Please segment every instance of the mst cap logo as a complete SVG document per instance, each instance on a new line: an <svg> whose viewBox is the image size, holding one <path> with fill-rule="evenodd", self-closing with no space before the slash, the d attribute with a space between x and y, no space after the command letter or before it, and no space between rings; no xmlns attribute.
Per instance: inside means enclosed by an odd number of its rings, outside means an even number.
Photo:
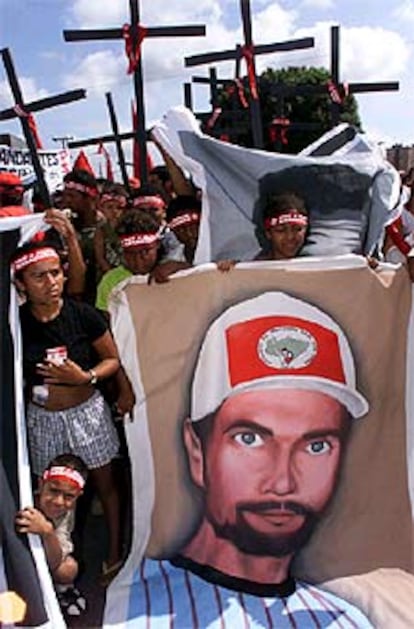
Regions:
<svg viewBox="0 0 414 629"><path fill-rule="evenodd" d="M266 365L278 369L299 369L307 366L311 363L317 352L317 343L314 337L307 331L299 327L287 326L282 327L275 327L267 331L260 337L257 347L257 351L260 358Z"/></svg>

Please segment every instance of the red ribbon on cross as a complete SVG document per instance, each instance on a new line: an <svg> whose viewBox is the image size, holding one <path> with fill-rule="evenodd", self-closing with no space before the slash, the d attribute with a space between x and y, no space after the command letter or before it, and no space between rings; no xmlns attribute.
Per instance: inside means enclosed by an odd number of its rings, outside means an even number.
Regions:
<svg viewBox="0 0 414 629"><path fill-rule="evenodd" d="M341 105L349 93L349 87L347 83L341 85L337 84L331 79L327 83L327 88L329 96L332 102Z"/></svg>
<svg viewBox="0 0 414 629"><path fill-rule="evenodd" d="M290 124L290 120L286 117L278 117L280 118L275 118L271 121L269 129L269 137L271 142L275 143L280 140L283 145L288 145L288 139L287 135Z"/></svg>
<svg viewBox="0 0 414 629"><path fill-rule="evenodd" d="M240 103L244 109L248 108L248 102L246 98L243 83L239 78L235 78L235 83L237 90Z"/></svg>
<svg viewBox="0 0 414 629"><path fill-rule="evenodd" d="M101 142L98 147L97 153L104 156L106 167L106 179L109 181L114 181L114 178L112 166L110 155L108 151L104 146L102 142Z"/></svg>
<svg viewBox="0 0 414 629"><path fill-rule="evenodd" d="M258 95L256 77L254 66L254 49L253 45L246 45L241 47L241 51L244 58L246 62L249 82L249 86L252 99L258 100Z"/></svg>
<svg viewBox="0 0 414 629"><path fill-rule="evenodd" d="M31 132L37 149L43 149L43 145L40 138L35 119L31 112L27 112L21 105L17 104L13 108L16 114L20 118L26 118L28 123L29 128Z"/></svg>
<svg viewBox="0 0 414 629"><path fill-rule="evenodd" d="M222 112L222 108L220 107L215 107L211 115L207 121L206 124L206 129L210 132L213 128Z"/></svg>
<svg viewBox="0 0 414 629"><path fill-rule="evenodd" d="M137 39L134 47L133 38L131 34L131 26L128 24L124 24L122 31L123 37L125 44L125 53L129 63L127 71L127 75L134 73L138 65L141 53L141 45L147 34L148 29L140 24L136 25Z"/></svg>

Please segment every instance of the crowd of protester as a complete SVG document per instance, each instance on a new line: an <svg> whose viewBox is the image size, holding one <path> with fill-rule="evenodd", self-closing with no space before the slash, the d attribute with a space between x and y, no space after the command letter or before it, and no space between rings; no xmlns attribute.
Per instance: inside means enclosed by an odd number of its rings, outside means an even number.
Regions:
<svg viewBox="0 0 414 629"><path fill-rule="evenodd" d="M27 426L30 459L35 482L34 506L23 509L16 514L16 528L19 533L35 533L41 537L62 609L66 616L80 615L86 610L86 599L76 586L79 565L71 537L74 526L76 504L87 483L94 488L101 503L108 532L107 557L102 567L102 582L106 584L117 574L127 553L128 527L122 526L129 481L120 484L114 471L114 459L120 460L127 480L129 465L121 418L131 416L135 402L134 393L120 362L110 329L109 302L111 293L119 283L133 275L145 276L151 282L166 283L172 274L193 265L201 216L200 193L164 151L165 165L152 169L147 184L137 187L95 178L89 170L74 168L64 179L63 189L54 195L54 208L46 211L45 220L49 227L16 251L11 262L15 284L21 298L21 318ZM296 190L269 197L264 207L262 229L265 245L255 260L287 260L298 256L305 242L309 225L308 211ZM385 260L403 262L414 278L411 254L414 242L414 224L413 171L401 177L407 201L400 218L388 227L381 257ZM19 216L30 212L23 205L24 186L16 175L0 172L0 216ZM237 260L221 260L216 262L220 271L231 271ZM42 211L41 203L33 196L35 211Z"/></svg>

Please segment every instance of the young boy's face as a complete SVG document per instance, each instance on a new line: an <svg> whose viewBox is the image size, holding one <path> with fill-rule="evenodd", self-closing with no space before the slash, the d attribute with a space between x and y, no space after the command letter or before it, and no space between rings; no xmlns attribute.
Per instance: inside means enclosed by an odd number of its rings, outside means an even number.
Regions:
<svg viewBox="0 0 414 629"><path fill-rule="evenodd" d="M151 272L156 265L157 264L159 243L158 242L146 245L145 247L141 246L136 248L132 247L124 250L123 254L125 266L135 275L145 275Z"/></svg>
<svg viewBox="0 0 414 629"><path fill-rule="evenodd" d="M190 249L195 250L198 241L199 231L199 223L192 223L173 228L173 230L175 235L179 241Z"/></svg>
<svg viewBox="0 0 414 629"><path fill-rule="evenodd" d="M58 518L74 508L77 498L81 495L82 491L72 482L59 479L52 479L47 481L39 480L39 499L38 506L45 516L53 520Z"/></svg>

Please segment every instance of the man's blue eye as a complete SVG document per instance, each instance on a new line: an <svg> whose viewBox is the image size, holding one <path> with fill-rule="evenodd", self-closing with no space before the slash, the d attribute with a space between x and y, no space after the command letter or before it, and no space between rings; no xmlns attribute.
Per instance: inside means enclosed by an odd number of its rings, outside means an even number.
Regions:
<svg viewBox="0 0 414 629"><path fill-rule="evenodd" d="M332 448L331 444L326 440L318 440L320 441L316 441L312 442L306 446L306 450L309 454L314 455L318 455L325 454L331 450Z"/></svg>
<svg viewBox="0 0 414 629"><path fill-rule="evenodd" d="M264 442L261 436L255 432L249 431L243 431L245 432L240 432L234 435L234 440L240 445L250 447L256 447L261 446Z"/></svg>

